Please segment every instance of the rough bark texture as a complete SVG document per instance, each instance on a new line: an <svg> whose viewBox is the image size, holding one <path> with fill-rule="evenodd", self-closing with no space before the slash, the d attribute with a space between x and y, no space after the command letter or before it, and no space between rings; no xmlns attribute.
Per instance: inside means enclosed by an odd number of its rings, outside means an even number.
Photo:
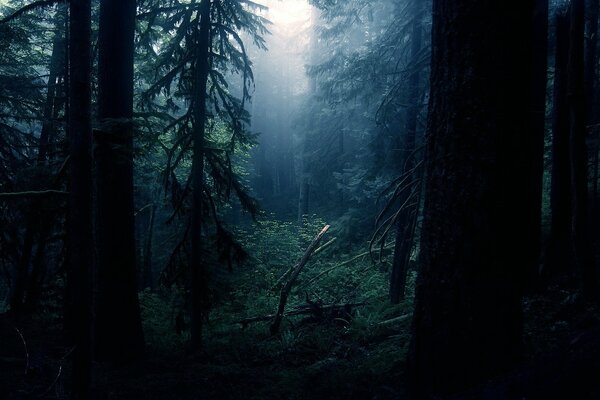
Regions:
<svg viewBox="0 0 600 400"><path fill-rule="evenodd" d="M69 95L70 103L69 125L70 139L70 180L69 231L70 255L69 282L72 301L70 305L72 320L72 333L75 347L73 359L73 386L72 399L90 399L92 343L92 282L93 260L92 199L92 138L91 115L91 7L90 0L73 0L70 4L70 91Z"/></svg>
<svg viewBox="0 0 600 400"><path fill-rule="evenodd" d="M528 262L517 255L526 253L532 241L523 225L530 210L529 172L533 166L527 139L530 134L531 42L533 1L451 0L433 0L432 75L428 126L424 216L421 244L421 260L409 357L409 371L414 390L420 398L434 398L463 389L511 367L521 356L522 312L520 305Z"/></svg>
<svg viewBox="0 0 600 400"><path fill-rule="evenodd" d="M570 234L571 204L570 193L569 116L567 100L567 72L569 37L569 19L566 11L559 11L555 18L556 34L555 66L553 96L552 147L551 198L551 232L543 275L545 280L558 273L570 270L571 250Z"/></svg>
<svg viewBox="0 0 600 400"><path fill-rule="evenodd" d="M144 345L137 291L135 238L134 230L133 175L133 141L131 120L133 111L133 47L136 5L135 0L102 0L100 9L99 54L99 80L98 113L101 128L96 133L96 181L97 209L96 218L98 262L96 322L96 342L97 356L101 359L120 362L137 358L142 355Z"/></svg>
<svg viewBox="0 0 600 400"><path fill-rule="evenodd" d="M193 351L200 351L202 338L202 328L208 307L208 273L203 255L202 228L203 224L204 168L205 160L204 149L206 114L206 92L209 69L210 27L210 0L202 0L197 23L196 39L195 78L193 90L193 145L192 178L193 191L191 231L192 261L192 309L191 332L191 345Z"/></svg>

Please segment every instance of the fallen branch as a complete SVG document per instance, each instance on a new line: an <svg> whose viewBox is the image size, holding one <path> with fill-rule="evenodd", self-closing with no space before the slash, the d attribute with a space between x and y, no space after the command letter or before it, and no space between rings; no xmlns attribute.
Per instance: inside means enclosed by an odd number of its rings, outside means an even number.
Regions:
<svg viewBox="0 0 600 400"><path fill-rule="evenodd" d="M280 300L277 312L274 317L272 325L270 327L271 334L276 334L279 330L280 325L284 315L285 307L291 289L301 271L308 261L314 252L318 247L321 240L330 227L330 225L326 225L313 240L309 247L308 247L300 261L295 266L288 281L281 290Z"/></svg>
<svg viewBox="0 0 600 400"><path fill-rule="evenodd" d="M8 192L0 193L0 198L11 198L32 197L42 196L55 195L69 195L69 192L62 191L56 190L46 190L42 191L35 191L13 192Z"/></svg>
<svg viewBox="0 0 600 400"><path fill-rule="evenodd" d="M269 291L270 292L275 291L283 281L285 279L294 271L295 266L292 266L281 276ZM337 240L337 238L332 239L321 246L314 251L314 255L316 255L323 251Z"/></svg>
<svg viewBox="0 0 600 400"><path fill-rule="evenodd" d="M321 306L314 304L309 304L301 306L298 309L284 313L285 317L291 316L304 315L326 312L332 312L367 305L367 303L359 303L343 304L337 305L337 304ZM241 324L244 329L251 323L268 321L273 320L276 316L276 314L269 314L269 315L247 318L234 322L237 324Z"/></svg>
<svg viewBox="0 0 600 400"><path fill-rule="evenodd" d="M401 322L408 319L412 317L413 314L412 313L408 313L388 320L383 321L378 323L378 325L389 325L393 324L397 322Z"/></svg>

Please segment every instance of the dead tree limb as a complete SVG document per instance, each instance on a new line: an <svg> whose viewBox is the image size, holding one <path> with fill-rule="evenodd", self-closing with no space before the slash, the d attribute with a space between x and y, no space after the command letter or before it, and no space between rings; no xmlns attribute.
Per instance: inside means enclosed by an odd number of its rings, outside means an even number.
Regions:
<svg viewBox="0 0 600 400"><path fill-rule="evenodd" d="M270 292L274 292L279 286L294 270L296 266L292 266L282 275L272 287L269 291ZM318 248L314 251L313 255L317 255L318 254L327 248L337 240L338 239L334 237L334 238L330 240Z"/></svg>
<svg viewBox="0 0 600 400"><path fill-rule="evenodd" d="M273 322L270 327L271 334L276 334L279 330L282 319L283 319L286 303L292 287L301 271L319 245L323 237L330 227L330 225L326 225L314 239L300 260L296 265L293 270L288 281L281 290L280 300L277 312L274 317Z"/></svg>

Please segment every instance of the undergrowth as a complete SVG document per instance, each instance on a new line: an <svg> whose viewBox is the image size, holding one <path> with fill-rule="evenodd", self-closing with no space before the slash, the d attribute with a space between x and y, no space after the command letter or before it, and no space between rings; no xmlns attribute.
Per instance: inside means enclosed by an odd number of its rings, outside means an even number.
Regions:
<svg viewBox="0 0 600 400"><path fill-rule="evenodd" d="M394 392L386 380L397 379L401 373L409 338L409 317L397 319L411 314L415 274L410 273L406 301L398 305L390 305L388 298L389 265L374 262L366 251L367 244L348 250L347 245L335 241L335 228L323 238L321 250L311 258L296 282L287 303L286 310L310 303L319 305L361 303L352 309L352 317L317 320L309 315L286 317L278 335L270 335L268 321L245 325L238 323L245 318L270 315L276 311L281 286L285 281L280 279L299 259L313 238L326 223L312 216L300 230L295 224L268 220L239 235L251 256L247 263L231 272L213 271L213 285L227 293L218 297L205 327L203 360L205 371L216 380L231 380L236 383L217 390L219 398L286 398L290 399L327 398L369 398L375 391ZM176 332L177 317L185 308L184 293L173 288L142 292L140 296L147 342L156 354L178 356L187 354L188 331ZM244 379L251 379L251 390L244 383Z"/></svg>

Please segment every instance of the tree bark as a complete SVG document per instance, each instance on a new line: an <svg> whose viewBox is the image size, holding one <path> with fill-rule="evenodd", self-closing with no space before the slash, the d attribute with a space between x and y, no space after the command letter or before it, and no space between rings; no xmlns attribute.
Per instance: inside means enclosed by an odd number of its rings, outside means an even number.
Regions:
<svg viewBox="0 0 600 400"><path fill-rule="evenodd" d="M208 308L208 273L203 255L203 205L205 150L204 146L206 117L206 95L207 83L210 67L209 62L210 40L210 15L211 7L210 0L202 0L196 27L196 54L194 69L195 79L193 87L193 141L192 182L193 190L191 232L192 260L191 266L192 272L192 304L191 341L192 351L200 351L202 343L202 329Z"/></svg>
<svg viewBox="0 0 600 400"><path fill-rule="evenodd" d="M522 296L528 263L517 255L527 253L532 242L527 229L522 229L523 221L528 221L531 197L529 173L533 169L528 137L530 133L531 43L533 1L433 0L432 75L427 140L424 218L422 227L421 256L409 357L409 375L416 394L422 398L438 398L464 389L512 367L522 357Z"/></svg>
<svg viewBox="0 0 600 400"><path fill-rule="evenodd" d="M543 276L545 281L560 272L570 271L571 254L570 226L571 214L571 199L569 133L569 112L567 98L567 70L569 46L569 20L568 13L564 11L558 11L556 15L556 34L555 65L553 93L552 149L551 196L551 231Z"/></svg>
<svg viewBox="0 0 600 400"><path fill-rule="evenodd" d="M584 292L590 296L597 296L598 278L593 259L589 235L588 216L588 183L587 179L588 165L587 167L588 157L586 141L586 120L585 87L584 74L585 70L584 61L584 0L572 0L570 14L570 41L568 61L568 85L567 89L569 105L570 158L571 166L572 219L571 223L574 259L576 265L581 274Z"/></svg>
<svg viewBox="0 0 600 400"><path fill-rule="evenodd" d="M133 69L134 39L136 0L102 0L100 10L98 82L98 116L101 128L96 132L96 222L98 261L96 323L96 347L98 359L116 362L128 361L138 358L143 354L144 344L137 290L133 183L133 131L132 127L133 101Z"/></svg>
<svg viewBox="0 0 600 400"><path fill-rule="evenodd" d="M92 137L91 112L91 0L72 0L70 4L70 44L69 48L70 72L69 96L70 170L69 236L70 250L69 284L72 297L71 309L72 323L71 328L75 346L73 361L73 381L72 398L84 400L91 398L92 321L93 244L92 211Z"/></svg>
<svg viewBox="0 0 600 400"><path fill-rule="evenodd" d="M531 242L527 253L521 255L527 258L529 275L528 288L532 289L540 285L541 226L545 136L548 53L548 20L549 14L548 0L534 0L534 8L532 16L532 27L531 34L534 45L532 53L531 72L531 122L530 133L525 138L532 160L529 171L524 171L528 176L529 180L528 191L524 199L530 210L527 214L527 218L522 225L528 232Z"/></svg>

